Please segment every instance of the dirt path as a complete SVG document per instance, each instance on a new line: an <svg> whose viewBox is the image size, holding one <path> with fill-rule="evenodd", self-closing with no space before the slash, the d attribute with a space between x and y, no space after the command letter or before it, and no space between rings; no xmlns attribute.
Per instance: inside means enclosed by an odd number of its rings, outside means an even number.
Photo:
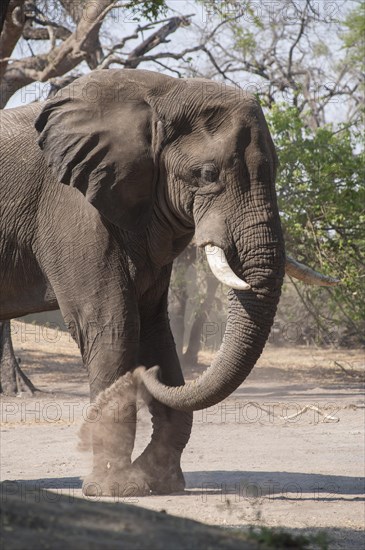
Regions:
<svg viewBox="0 0 365 550"><path fill-rule="evenodd" d="M364 403L361 380L364 372L364 356L361 351L318 350L306 348L277 349L269 346L246 383L221 405L196 413L192 437L184 454L183 467L187 483L185 494L169 496L131 497L117 500L223 527L245 529L250 525L282 526L300 532L327 531L331 549L356 550L362 547L364 539ZM77 450L77 432L88 407L88 392L86 374L82 369L77 348L67 334L16 323L14 338L16 353L21 356L25 372L39 388L54 393L45 393L32 399L1 399L1 480L16 480L10 491L26 496L29 491L51 490L56 500L61 493L70 500L81 495L81 478L90 470L90 456ZM139 454L149 439L150 420L144 407L140 412L135 455ZM194 378L203 366L186 373L187 378ZM201 361L210 361L209 354L202 354Z"/></svg>

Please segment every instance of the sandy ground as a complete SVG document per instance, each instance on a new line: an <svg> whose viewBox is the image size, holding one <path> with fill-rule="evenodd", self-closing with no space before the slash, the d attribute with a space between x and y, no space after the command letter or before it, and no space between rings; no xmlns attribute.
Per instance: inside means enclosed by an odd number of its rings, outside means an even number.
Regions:
<svg viewBox="0 0 365 550"><path fill-rule="evenodd" d="M105 500L112 502L125 502L227 528L247 529L249 525L281 526L298 532L326 531L330 549L358 550L364 546L364 399L363 395L364 353L360 350L319 350L312 348L278 348L268 346L258 364L246 382L227 400L215 407L195 413L193 433L182 462L187 486L184 494L165 496L131 497ZM21 323L14 323L14 344L24 370L36 386L44 392L33 398L1 398L1 480L15 480L6 490L27 496L27 491L51 490L56 501L62 493L70 501L81 496L81 477L89 472L92 457L77 450L77 432L84 416L88 414L88 389L86 373L82 368L78 350L68 334ZM138 434L135 451L136 457L148 442L151 428L146 407L139 412ZM201 353L199 367L186 370L186 378L195 378L210 360L210 353Z"/></svg>

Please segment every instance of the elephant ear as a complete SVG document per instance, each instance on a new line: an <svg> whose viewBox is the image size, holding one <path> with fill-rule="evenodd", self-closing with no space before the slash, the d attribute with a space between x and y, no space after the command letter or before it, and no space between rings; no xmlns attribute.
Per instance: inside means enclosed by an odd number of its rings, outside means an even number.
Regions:
<svg viewBox="0 0 365 550"><path fill-rule="evenodd" d="M58 181L78 188L96 209L111 222L124 230L140 232L147 226L152 211L154 189L158 174L158 154L162 139L162 123L155 120L150 105L146 103L138 90L134 87L133 94L125 83L116 90L114 82L108 82L99 77L96 89L90 88L90 79L79 79L75 94L64 88L52 99L47 101L36 121L35 126L40 135L39 144Z"/></svg>

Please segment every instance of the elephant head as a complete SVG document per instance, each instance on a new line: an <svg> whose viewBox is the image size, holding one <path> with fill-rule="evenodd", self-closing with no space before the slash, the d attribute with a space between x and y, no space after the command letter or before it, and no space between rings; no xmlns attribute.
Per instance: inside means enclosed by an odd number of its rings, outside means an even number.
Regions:
<svg viewBox="0 0 365 550"><path fill-rule="evenodd" d="M76 186L108 221L129 232L148 234L152 249L160 249L159 261L169 263L194 234L199 247L205 247L212 270L222 281L230 285L228 319L222 346L210 367L195 381L179 387L167 387L158 380L158 366L142 373L143 381L152 395L166 405L183 410L197 410L217 403L234 391L248 375L263 350L272 325L280 295L285 268L285 251L274 185L277 161L275 150L261 108L253 96L218 83L197 79L176 79L148 71L128 70L95 71L76 81L47 102L36 122L36 127L40 134L39 143L60 182ZM290 265L299 277L304 270L293 261Z"/></svg>

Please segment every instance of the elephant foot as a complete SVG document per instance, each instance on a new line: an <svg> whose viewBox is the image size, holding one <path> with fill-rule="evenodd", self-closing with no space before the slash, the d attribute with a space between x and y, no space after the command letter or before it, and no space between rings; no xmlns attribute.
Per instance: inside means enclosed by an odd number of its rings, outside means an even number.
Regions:
<svg viewBox="0 0 365 550"><path fill-rule="evenodd" d="M107 470L106 472L94 471L83 479L82 491L85 496L100 497L100 496L117 497L133 497L150 495L152 491L146 476L141 470L130 465L131 466L120 468L114 467Z"/></svg>
<svg viewBox="0 0 365 550"><path fill-rule="evenodd" d="M133 463L132 467L143 473L152 493L161 495L184 492L185 486L185 482L182 470L180 464L180 454L173 458L167 456L167 451L163 452L164 456L159 452L154 453L147 448Z"/></svg>
<svg viewBox="0 0 365 550"><path fill-rule="evenodd" d="M107 476L107 469L94 468L92 472L83 479L82 491L85 496L99 497L103 495L106 488L105 484Z"/></svg>

